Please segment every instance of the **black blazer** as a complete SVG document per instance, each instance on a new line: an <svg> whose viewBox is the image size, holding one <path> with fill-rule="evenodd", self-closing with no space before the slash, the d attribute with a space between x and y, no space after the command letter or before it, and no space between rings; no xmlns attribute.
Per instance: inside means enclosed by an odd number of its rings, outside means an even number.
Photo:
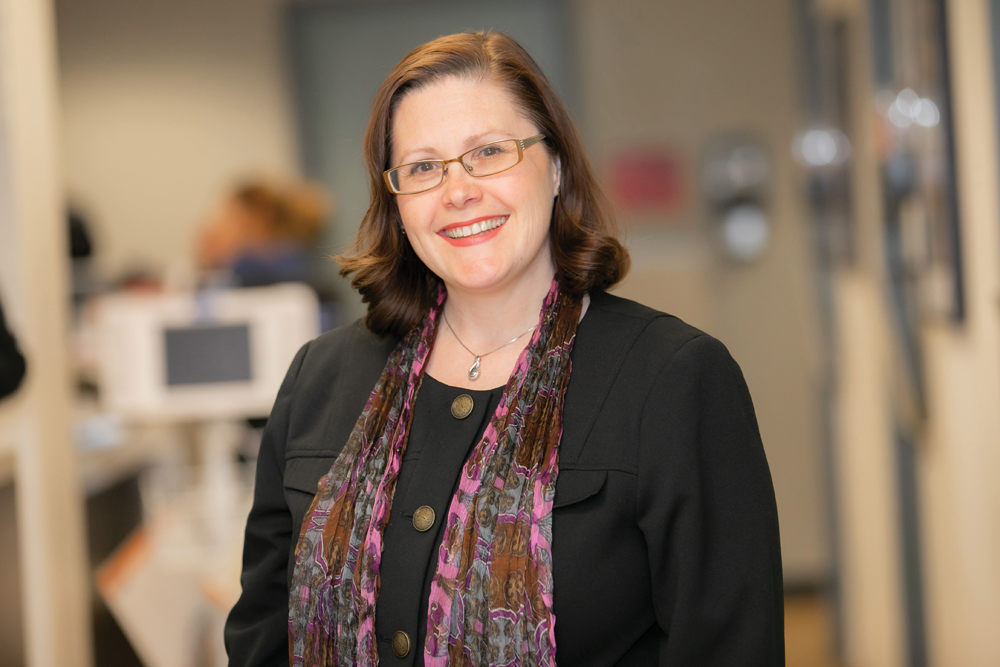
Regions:
<svg viewBox="0 0 1000 667"><path fill-rule="evenodd" d="M782 573L776 508L770 476L751 400L740 369L722 344L678 319L606 293L595 293L576 334L571 381L567 390L553 521L553 571L558 665L774 666L784 664ZM287 665L287 600L291 561L301 522L318 484L348 437L396 341L374 337L359 322L318 337L298 353L281 388L263 437L258 463L254 504L247 523L241 595L226 624L226 642L232 667Z"/></svg>

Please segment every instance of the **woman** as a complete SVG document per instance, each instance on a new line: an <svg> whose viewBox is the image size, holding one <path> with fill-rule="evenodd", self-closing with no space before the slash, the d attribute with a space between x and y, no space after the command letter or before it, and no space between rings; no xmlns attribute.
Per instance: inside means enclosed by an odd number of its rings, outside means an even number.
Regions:
<svg viewBox="0 0 1000 667"><path fill-rule="evenodd" d="M365 321L320 337L299 352L279 393L261 446L254 506L247 525L242 596L229 618L226 637L232 665L691 665L783 665L782 588L777 522L772 486L752 407L740 370L719 342L671 317L605 293L628 271L628 254L617 241L573 125L543 74L522 48L504 34L469 33L440 38L413 50L389 76L376 96L364 144L373 197L353 251L340 262L370 307Z"/></svg>

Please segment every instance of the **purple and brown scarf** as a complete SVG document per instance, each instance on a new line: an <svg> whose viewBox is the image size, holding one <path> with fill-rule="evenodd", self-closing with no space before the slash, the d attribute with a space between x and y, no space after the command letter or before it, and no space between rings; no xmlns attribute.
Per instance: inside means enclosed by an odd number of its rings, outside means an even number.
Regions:
<svg viewBox="0 0 1000 667"><path fill-rule="evenodd" d="M581 307L580 299L562 293L554 280L531 341L520 355L489 425L462 469L457 492L452 498L429 598L424 663L429 666L555 665L552 564L552 515L562 424L563 401L571 370L570 357ZM296 550L289 605L290 662L293 667L372 666L379 664L374 624L384 534L426 361L433 345L446 295L441 288L435 306L393 351L338 459L322 480L302 527Z"/></svg>

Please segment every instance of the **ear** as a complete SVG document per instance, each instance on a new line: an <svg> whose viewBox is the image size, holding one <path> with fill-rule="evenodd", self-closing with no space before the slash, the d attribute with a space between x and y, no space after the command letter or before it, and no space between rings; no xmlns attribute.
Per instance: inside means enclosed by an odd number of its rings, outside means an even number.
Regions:
<svg viewBox="0 0 1000 667"><path fill-rule="evenodd" d="M556 155L552 157L553 171L553 197L558 196L559 194L561 182L561 162L559 156Z"/></svg>

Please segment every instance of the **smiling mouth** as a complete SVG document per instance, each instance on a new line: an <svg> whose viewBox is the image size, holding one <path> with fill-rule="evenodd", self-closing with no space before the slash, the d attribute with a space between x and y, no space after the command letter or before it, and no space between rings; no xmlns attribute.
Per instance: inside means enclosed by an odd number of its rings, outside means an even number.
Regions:
<svg viewBox="0 0 1000 667"><path fill-rule="evenodd" d="M500 216L476 222L468 226L448 228L442 232L450 238L456 239L474 236L487 233L503 225L507 220L509 216Z"/></svg>

